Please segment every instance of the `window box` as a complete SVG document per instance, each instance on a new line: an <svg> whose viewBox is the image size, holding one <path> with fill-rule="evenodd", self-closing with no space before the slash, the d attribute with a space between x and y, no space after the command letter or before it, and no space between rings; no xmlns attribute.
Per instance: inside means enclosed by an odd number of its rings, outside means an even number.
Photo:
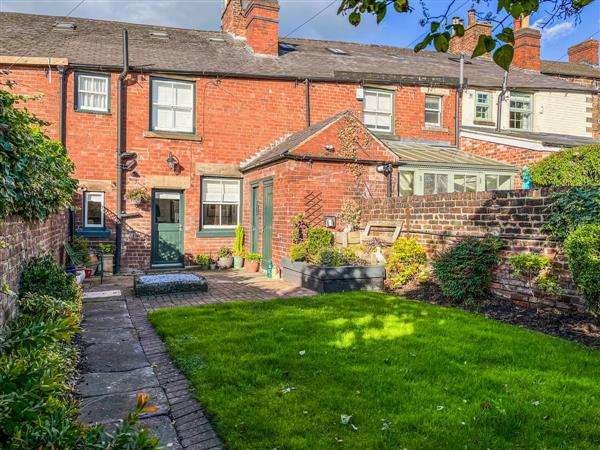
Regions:
<svg viewBox="0 0 600 450"><path fill-rule="evenodd" d="M107 229L101 229L97 228L95 229L83 228L79 228L75 230L75 235L90 238L108 238L112 235L111 230Z"/></svg>
<svg viewBox="0 0 600 450"><path fill-rule="evenodd" d="M150 130L156 132L168 132L194 134L195 130L195 82L182 81L152 77L150 81L151 86L150 105Z"/></svg>
<svg viewBox="0 0 600 450"><path fill-rule="evenodd" d="M98 114L110 114L110 83L111 79L109 75L92 73L75 72L74 95L74 111Z"/></svg>

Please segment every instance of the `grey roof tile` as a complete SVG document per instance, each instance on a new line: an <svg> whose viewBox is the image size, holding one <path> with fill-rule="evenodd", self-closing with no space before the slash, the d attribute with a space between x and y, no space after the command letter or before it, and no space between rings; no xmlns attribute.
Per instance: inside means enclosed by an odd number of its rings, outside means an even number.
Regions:
<svg viewBox="0 0 600 450"><path fill-rule="evenodd" d="M524 131L504 130L497 131L493 129L470 126L462 126L461 129L466 131L481 132L479 133L530 140L541 143L546 146L570 148L579 146L592 145L600 145L600 139L580 136L559 134L555 133L535 132Z"/></svg>
<svg viewBox="0 0 600 450"><path fill-rule="evenodd" d="M570 76L596 79L600 80L600 66L596 66L584 63L577 63L542 60L541 63L541 72L545 74L554 75Z"/></svg>

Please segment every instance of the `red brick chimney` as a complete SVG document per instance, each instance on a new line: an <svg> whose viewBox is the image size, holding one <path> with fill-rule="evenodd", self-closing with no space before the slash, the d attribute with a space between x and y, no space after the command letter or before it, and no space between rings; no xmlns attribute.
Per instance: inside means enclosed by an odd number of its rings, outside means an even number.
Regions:
<svg viewBox="0 0 600 450"><path fill-rule="evenodd" d="M589 39L587 40L568 48L569 62L576 63L585 63L593 65L599 65L599 41L595 39Z"/></svg>
<svg viewBox="0 0 600 450"><path fill-rule="evenodd" d="M530 27L529 15L514 20L514 36L515 40L514 49L513 66L535 71L540 71L541 67L540 45L541 39L541 34L539 30Z"/></svg>
<svg viewBox="0 0 600 450"><path fill-rule="evenodd" d="M237 37L245 38L248 44L256 54L278 56L278 23L279 5L277 0L225 0L225 7L221 17L222 26L222 30L231 34Z"/></svg>
<svg viewBox="0 0 600 450"><path fill-rule="evenodd" d="M478 23L476 20L476 11L473 9L469 9L468 14L467 24L463 37L453 36L450 41L449 48L449 53L464 53L471 54L477 45L480 35L491 35L492 31L492 25L487 23ZM457 17L453 17L453 24L458 24L463 22Z"/></svg>

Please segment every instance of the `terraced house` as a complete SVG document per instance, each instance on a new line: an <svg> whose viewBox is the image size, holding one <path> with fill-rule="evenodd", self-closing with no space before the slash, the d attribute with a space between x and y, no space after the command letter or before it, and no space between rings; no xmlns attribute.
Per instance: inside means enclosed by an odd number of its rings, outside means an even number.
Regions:
<svg viewBox="0 0 600 450"><path fill-rule="evenodd" d="M279 4L274 0L230 0L224 7L221 32L214 32L93 20L6 13L0 14L0 67L3 79L14 81L13 91L42 97L26 106L49 123L47 134L63 141L75 163L80 186L75 233L117 244L117 265L123 269L181 265L199 253L211 253L233 241L234 228L242 222L246 228L248 250L262 252L263 264L278 263L289 247L292 215L302 212L314 223L334 225L343 199L519 188L521 165L569 145L578 145L593 139L587 124L593 87L550 76L530 68L513 67L505 83L503 71L487 58L466 59L463 78L458 54L414 53L412 49L278 37ZM515 140L540 139L550 133L556 144L515 145ZM529 30L518 35L516 47L531 36ZM466 32L480 26L473 22Z"/></svg>

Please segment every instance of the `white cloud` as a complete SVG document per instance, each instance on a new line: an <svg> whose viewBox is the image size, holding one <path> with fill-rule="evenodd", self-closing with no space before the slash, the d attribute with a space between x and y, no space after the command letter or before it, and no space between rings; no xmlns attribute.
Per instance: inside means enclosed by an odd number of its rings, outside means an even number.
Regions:
<svg viewBox="0 0 600 450"><path fill-rule="evenodd" d="M533 25L533 27L540 30L542 34L542 39L545 41L552 41L569 34L575 31L575 25L570 22L563 22L550 26L543 27L544 23L544 19L538 19Z"/></svg>

